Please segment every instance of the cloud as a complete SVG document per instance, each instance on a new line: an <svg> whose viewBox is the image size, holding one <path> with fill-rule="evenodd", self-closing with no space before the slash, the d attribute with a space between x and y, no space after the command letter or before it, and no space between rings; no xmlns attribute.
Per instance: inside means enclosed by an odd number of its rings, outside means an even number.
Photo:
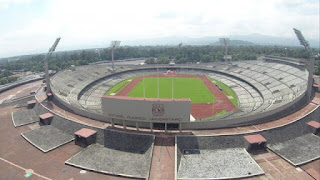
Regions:
<svg viewBox="0 0 320 180"><path fill-rule="evenodd" d="M164 19L169 19L176 18L178 16L176 12L174 11L166 11L164 12L159 12L159 14L155 16L155 18Z"/></svg>
<svg viewBox="0 0 320 180"><path fill-rule="evenodd" d="M58 48L76 47L81 44L109 44L110 41L115 39L122 40L129 40L173 36L201 37L212 36L244 35L256 33L294 38L293 27L300 29L304 34L306 38L319 40L319 2L315 0L304 1L300 0L270 0L266 1L256 0L244 0L240 1L222 0L199 0L195 3L194 1L180 1L164 0L160 1L140 0L133 1L129 0L108 1L102 0L53 0L49 1L45 1L47 9L36 16L31 16L27 25L11 27L12 30L5 32L2 31L0 35L0 46L5 48L0 48L0 56L5 53L12 52L23 49L27 51L34 49L47 49L57 36L61 36L62 40ZM35 9L32 11L38 12L37 6L37 2L29 0L0 0L0 4L7 4L9 8L12 4L21 5L27 5ZM15 21L9 17L5 21ZM7 22L0 22L4 27ZM18 15L23 16L23 11ZM0 12L1 17L5 15Z"/></svg>
<svg viewBox="0 0 320 180"><path fill-rule="evenodd" d="M31 1L29 0L0 0L0 3L28 3Z"/></svg>
<svg viewBox="0 0 320 180"><path fill-rule="evenodd" d="M11 4L17 4L26 3L30 3L31 0L0 0L0 10L1 8L6 9L8 9Z"/></svg>

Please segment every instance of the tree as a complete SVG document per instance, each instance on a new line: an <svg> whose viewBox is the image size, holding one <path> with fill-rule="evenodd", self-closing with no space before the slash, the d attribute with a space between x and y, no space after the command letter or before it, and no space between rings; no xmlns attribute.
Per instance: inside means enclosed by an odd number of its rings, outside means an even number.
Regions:
<svg viewBox="0 0 320 180"><path fill-rule="evenodd" d="M211 56L207 55L201 55L200 57L200 61L203 62L211 62L212 60Z"/></svg>
<svg viewBox="0 0 320 180"><path fill-rule="evenodd" d="M157 64L169 64L170 60L168 56L161 56L157 59L156 63L157 61Z"/></svg>
<svg viewBox="0 0 320 180"><path fill-rule="evenodd" d="M155 64L155 58L151 57L149 59L148 57L145 61L146 64Z"/></svg>
<svg viewBox="0 0 320 180"><path fill-rule="evenodd" d="M115 52L115 59L138 58L147 58L146 63L151 64L158 63L165 64L169 63L171 59L175 59L175 62L180 64L193 62L194 63L200 61L205 62L220 61L224 61L223 57L225 52L223 46L184 46L180 51L177 47L161 46L143 46L135 47L121 46ZM96 49L86 49L88 50L65 51L67 52L54 53L52 57L49 60L49 68L58 71L70 67L70 65L86 65L90 63L100 61L100 60L97 56ZM270 55L285 56L285 48L280 46L229 46L229 55L232 55L233 60L252 60L261 55ZM23 60L11 61L3 61L0 64L0 68L7 70L10 72L14 70L35 71L43 71L43 63L44 55L31 55L33 56L19 57ZM288 57L309 59L309 55L303 47L292 47L288 49ZM102 60L111 60L111 48L106 48L99 51ZM320 65L317 65L316 72L317 73ZM314 51L319 51L315 49L311 49ZM11 76L8 73L7 76Z"/></svg>

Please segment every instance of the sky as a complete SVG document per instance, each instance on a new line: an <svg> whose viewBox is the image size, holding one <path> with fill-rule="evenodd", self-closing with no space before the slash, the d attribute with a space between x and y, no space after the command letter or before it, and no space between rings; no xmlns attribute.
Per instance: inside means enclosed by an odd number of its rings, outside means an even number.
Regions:
<svg viewBox="0 0 320 180"><path fill-rule="evenodd" d="M105 44L109 46L111 40L132 40L179 36L188 37L200 37L259 34L290 38L296 38L291 28L295 27L300 30L307 39L319 40L319 0L199 0L193 1L175 0L78 0L0 0L0 58L11 56L34 53L45 53L57 37L62 37L56 51L72 49L85 45Z"/></svg>

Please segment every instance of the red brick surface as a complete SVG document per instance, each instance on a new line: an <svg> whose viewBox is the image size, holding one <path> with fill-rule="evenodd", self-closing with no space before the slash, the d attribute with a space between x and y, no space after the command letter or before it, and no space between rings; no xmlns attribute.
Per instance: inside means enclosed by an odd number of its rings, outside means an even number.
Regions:
<svg viewBox="0 0 320 180"><path fill-rule="evenodd" d="M313 179L308 173L292 165L288 162L280 157L276 154L268 150L266 152L260 153L256 155L251 155L265 173L265 175L252 177L251 178L247 178L245 179L254 180L309 180ZM319 166L319 161L318 164Z"/></svg>
<svg viewBox="0 0 320 180"><path fill-rule="evenodd" d="M156 136L153 152L151 169L150 170L150 175L149 179L152 180L172 180L174 179L175 171L175 153L174 138L175 137L162 135L163 136Z"/></svg>
<svg viewBox="0 0 320 180"><path fill-rule="evenodd" d="M315 170L316 169L311 168L309 169L307 169L306 172L311 175L311 176L317 180L320 180L320 173ZM319 168L320 170L320 167Z"/></svg>
<svg viewBox="0 0 320 180"><path fill-rule="evenodd" d="M71 142L47 153L44 153L40 151L24 139L19 133L25 132L30 130L31 125L23 126L16 128L13 126L11 118L11 112L20 110L12 107L0 108L0 118L1 122L0 131L0 180L22 180L26 179L37 180L48 178L48 179L67 180L73 179L74 180L99 180L103 179L108 180L112 180L129 179L126 178L87 171L83 174L79 173L82 169L67 165L65 165L65 161L75 155L83 149ZM34 172L31 177L27 178L24 177L26 169L32 169Z"/></svg>
<svg viewBox="0 0 320 180"><path fill-rule="evenodd" d="M309 125L317 129L320 128L320 123L315 121L311 121L307 123Z"/></svg>
<svg viewBox="0 0 320 180"><path fill-rule="evenodd" d="M248 135L243 137L251 144L256 143L266 142L267 141L264 137L259 134L256 134L252 135Z"/></svg>
<svg viewBox="0 0 320 180"><path fill-rule="evenodd" d="M41 119L45 119L53 117L53 114L49 113L44 113L46 114L42 114L39 116Z"/></svg>
<svg viewBox="0 0 320 180"><path fill-rule="evenodd" d="M79 130L80 131L75 132L75 136L76 135L86 138L97 133L96 131L86 128L83 128Z"/></svg>
<svg viewBox="0 0 320 180"><path fill-rule="evenodd" d="M28 104L35 104L36 102L36 100L31 100L26 103Z"/></svg>

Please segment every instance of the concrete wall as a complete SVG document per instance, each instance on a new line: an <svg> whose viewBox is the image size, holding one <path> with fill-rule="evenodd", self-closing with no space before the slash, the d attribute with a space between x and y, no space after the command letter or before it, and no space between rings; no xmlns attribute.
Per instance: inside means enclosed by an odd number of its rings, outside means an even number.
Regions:
<svg viewBox="0 0 320 180"><path fill-rule="evenodd" d="M283 57L271 56L266 56L262 59L268 62L280 63L288 65L293 66L300 69L304 69L306 65L304 65L306 64L298 59L295 59Z"/></svg>
<svg viewBox="0 0 320 180"><path fill-rule="evenodd" d="M105 147L112 149L116 149L116 150L129 152L143 154L153 145L155 137L154 135L128 132L124 132L110 129L105 129L104 131L105 143L104 142Z"/></svg>
<svg viewBox="0 0 320 180"><path fill-rule="evenodd" d="M119 96L106 96L101 97L103 115L110 118L116 118L128 120L152 122L172 122L176 123L183 122L189 122L190 118L191 103L190 99L174 99L176 100L168 99L142 98L135 98Z"/></svg>

